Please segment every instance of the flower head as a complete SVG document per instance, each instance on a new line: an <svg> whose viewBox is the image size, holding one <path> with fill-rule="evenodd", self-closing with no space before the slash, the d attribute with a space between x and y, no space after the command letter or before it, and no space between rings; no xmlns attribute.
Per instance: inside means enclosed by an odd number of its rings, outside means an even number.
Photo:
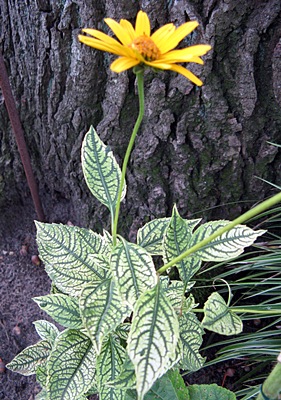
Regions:
<svg viewBox="0 0 281 400"><path fill-rule="evenodd" d="M195 29L198 25L198 21L192 21L185 23L177 28L171 23L165 25L160 28L151 35L150 22L146 12L139 11L136 20L135 29L129 21L121 19L120 23L110 18L105 19L106 23L116 36L117 40L95 29L83 29L83 32L91 36L79 35L79 40L83 43L94 48L112 53L120 56L109 66L113 71L119 73L137 65L144 65L159 69L174 71L183 75L198 86L202 86L202 81L191 72L177 63L182 63L191 62L199 64L203 64L203 60L199 57L207 53L212 47L208 45L196 45L177 50L174 50L181 40Z"/></svg>

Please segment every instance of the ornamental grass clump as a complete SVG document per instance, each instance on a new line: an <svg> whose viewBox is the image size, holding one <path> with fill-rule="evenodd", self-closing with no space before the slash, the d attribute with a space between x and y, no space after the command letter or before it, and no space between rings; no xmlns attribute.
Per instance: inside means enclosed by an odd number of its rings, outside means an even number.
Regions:
<svg viewBox="0 0 281 400"><path fill-rule="evenodd" d="M86 229L58 224L47 224L36 221L39 254L53 283L51 294L34 298L35 302L65 329L61 331L52 323L41 320L34 323L41 340L22 351L7 367L25 375L35 374L42 390L35 399L56 400L83 400L97 392L101 400L115 399L126 400L178 399L193 400L203 398L235 399L235 395L229 391L216 385L192 385L186 388L179 370L197 371L204 365L205 359L199 354L205 329L227 335L239 334L244 327L238 314L239 310L230 305L231 295L227 301L217 292L212 292L201 309L192 294L195 274L199 271L204 261L223 261L235 258L263 234L264 230L254 230L242 224L248 219L281 200L280 194L265 202L233 221L221 220L200 224L200 219L187 220L180 215L175 204L170 217L151 220L138 230L137 243L132 243L118 234L118 220L121 202L126 194L125 174L131 151L144 114L144 68L171 70L183 75L197 85L202 85L201 80L178 63L203 63L201 57L212 48L208 45L197 45L178 50L173 50L184 37L199 25L196 21L188 22L177 28L172 24L167 24L151 35L149 19L141 10L137 16L135 28L126 19L118 23L111 19L104 20L116 36L117 40L95 29L83 29L88 36L79 35L79 40L87 45L119 56L111 65L111 69L119 73L132 67L138 80L139 114L130 139L121 170L111 150L102 141L91 126L82 144L82 168L88 188L97 199L108 208L111 216L111 232L104 230L102 235ZM180 277L177 281L170 278L169 270L176 267ZM162 266L157 270L152 256L159 256L162 260ZM198 313L203 314L203 318L197 318ZM245 306L242 312L248 312Z"/></svg>

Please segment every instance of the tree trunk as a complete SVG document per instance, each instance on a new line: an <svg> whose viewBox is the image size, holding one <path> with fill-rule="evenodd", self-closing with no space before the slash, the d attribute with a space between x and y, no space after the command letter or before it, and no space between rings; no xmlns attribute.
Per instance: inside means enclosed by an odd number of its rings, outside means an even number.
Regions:
<svg viewBox="0 0 281 400"><path fill-rule="evenodd" d="M169 71L157 73L147 70L145 77L146 114L132 154L127 175L128 193L122 208L120 228L133 239L138 227L151 218L169 215L175 202L181 214L186 217L202 210L205 218L232 218L256 202L271 194L273 189L257 177L280 184L280 152L267 141L280 143L281 121L281 38L281 0L172 0L131 1L123 0L63 0L2 0L0 18L0 42L23 126L46 215L49 221L69 221L98 230L103 226L109 228L108 211L92 197L83 179L80 158L81 142L91 123L96 128L102 140L110 146L121 164L138 111L138 99L135 92L135 77L131 71L118 74L112 72L108 66L115 57L79 44L77 37L83 27L107 30L102 18L109 17L118 20L124 18L133 22L139 8L148 13L153 30L169 21L179 25L190 19L199 20L200 26L183 44L208 43L212 45L212 51L204 57L206 65L189 67L205 82L203 87L197 88L185 78ZM0 104L0 204L3 208L13 202L25 202L30 195L2 97Z"/></svg>

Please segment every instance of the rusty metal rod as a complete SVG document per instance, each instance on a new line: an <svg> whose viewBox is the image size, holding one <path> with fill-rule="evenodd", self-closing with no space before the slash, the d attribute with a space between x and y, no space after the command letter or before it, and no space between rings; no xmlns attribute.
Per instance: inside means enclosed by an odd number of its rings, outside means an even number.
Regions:
<svg viewBox="0 0 281 400"><path fill-rule="evenodd" d="M20 156L24 169L27 181L31 194L38 220L42 222L45 221L45 218L41 202L39 195L38 186L34 176L29 155L27 147L24 136L23 130L16 107L15 101L12 92L7 71L5 65L3 57L0 52L0 87L1 87L5 103L14 133L18 149Z"/></svg>

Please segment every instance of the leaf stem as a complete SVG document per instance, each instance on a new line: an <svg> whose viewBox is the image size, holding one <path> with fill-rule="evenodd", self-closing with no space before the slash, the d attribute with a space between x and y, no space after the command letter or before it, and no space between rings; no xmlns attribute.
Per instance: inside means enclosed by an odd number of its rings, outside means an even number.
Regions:
<svg viewBox="0 0 281 400"><path fill-rule="evenodd" d="M264 310L255 310L251 308L246 308L248 307L242 308L228 307L229 311L231 311L237 313L244 313L266 315L280 315L280 309ZM198 313L203 313L205 312L204 309L197 308L193 308L192 311Z"/></svg>
<svg viewBox="0 0 281 400"><path fill-rule="evenodd" d="M223 227L216 232L196 244L160 268L156 273L161 274L169 268L174 266L186 257L197 251L218 237L232 229L237 225L241 224L250 219L263 212L281 201L281 191L279 193L264 201L252 209L248 211L229 223L229 224Z"/></svg>
<svg viewBox="0 0 281 400"><path fill-rule="evenodd" d="M135 139L142 121L144 114L144 88L143 69L136 71L137 83L138 88L139 106L139 113L127 148L122 167L122 171L120 185L117 200L114 219L112 227L113 246L116 246L117 236L117 229L120 209L121 199L123 189L125 181L125 177L128 163Z"/></svg>

